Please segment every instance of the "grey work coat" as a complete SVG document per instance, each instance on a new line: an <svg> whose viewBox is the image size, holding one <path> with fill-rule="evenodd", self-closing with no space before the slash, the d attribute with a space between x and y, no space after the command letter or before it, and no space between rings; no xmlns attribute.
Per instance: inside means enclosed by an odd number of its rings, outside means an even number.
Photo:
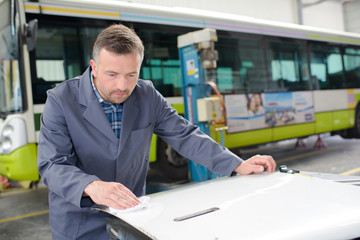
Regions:
<svg viewBox="0 0 360 240"><path fill-rule="evenodd" d="M49 189L50 224L54 240L61 239L109 239L106 229L105 221L106 213L98 212L89 208L94 204L89 197L83 197L83 190L91 182L95 180L112 181L120 182L132 191L135 195L140 196L145 194L146 179L152 134L157 134L184 156L191 159L217 173L225 175L230 175L234 169L242 160L228 150L223 148L178 114L155 89L150 81L139 80L134 90L128 99L124 102L121 135L119 140L115 135L93 90L90 79L90 66L82 76L64 82L48 92L48 98L41 119L41 129L38 148L38 166L42 179Z"/></svg>

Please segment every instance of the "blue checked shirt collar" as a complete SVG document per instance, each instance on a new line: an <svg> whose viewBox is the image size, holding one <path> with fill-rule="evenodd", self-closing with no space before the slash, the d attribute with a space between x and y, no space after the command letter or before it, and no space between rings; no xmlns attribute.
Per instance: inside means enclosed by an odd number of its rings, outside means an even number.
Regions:
<svg viewBox="0 0 360 240"><path fill-rule="evenodd" d="M119 139L120 137L122 121L122 116L123 104L113 104L104 100L100 95L95 86L93 79L92 70L90 73L90 78L93 89L96 96L104 111L106 116L108 119L115 134Z"/></svg>
<svg viewBox="0 0 360 240"><path fill-rule="evenodd" d="M90 71L90 76L91 82L94 92L96 96L99 101L99 103L103 103L104 101L104 100L100 95L97 90L94 84L92 71Z"/></svg>

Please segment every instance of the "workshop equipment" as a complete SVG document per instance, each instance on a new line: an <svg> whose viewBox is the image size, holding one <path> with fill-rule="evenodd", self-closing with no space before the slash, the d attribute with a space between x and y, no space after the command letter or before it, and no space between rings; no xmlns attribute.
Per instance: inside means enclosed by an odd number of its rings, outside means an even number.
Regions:
<svg viewBox="0 0 360 240"><path fill-rule="evenodd" d="M195 125L199 126L200 130L210 136L210 130L209 126L211 122L220 120L223 116L222 112L221 101L218 97L211 97L210 94L211 87L209 82L216 83L216 62L218 58L218 53L214 48L214 44L217 40L216 30L214 29L205 28L205 29L188 33L178 36L178 45L181 64L182 75L184 94L185 117ZM190 160L189 165L190 179L193 181L203 181L215 178L218 176L202 166L197 164Z"/></svg>

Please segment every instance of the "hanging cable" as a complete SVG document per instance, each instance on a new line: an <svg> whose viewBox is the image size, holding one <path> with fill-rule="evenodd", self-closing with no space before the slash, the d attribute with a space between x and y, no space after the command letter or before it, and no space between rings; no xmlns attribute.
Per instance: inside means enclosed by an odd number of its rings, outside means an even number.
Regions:
<svg viewBox="0 0 360 240"><path fill-rule="evenodd" d="M206 81L206 85L207 84L214 90L220 101L221 109L222 107L223 116L223 120L217 121L213 121L214 125L225 124L226 126L226 108L225 106L223 97L220 92L218 88L216 83L212 81Z"/></svg>

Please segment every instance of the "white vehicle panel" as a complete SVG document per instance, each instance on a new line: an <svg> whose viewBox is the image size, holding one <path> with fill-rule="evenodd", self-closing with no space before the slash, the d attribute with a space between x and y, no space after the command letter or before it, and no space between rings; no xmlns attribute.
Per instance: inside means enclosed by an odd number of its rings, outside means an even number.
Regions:
<svg viewBox="0 0 360 240"><path fill-rule="evenodd" d="M314 102L315 112L323 112L339 110L344 110L349 108L348 95L348 90L344 89L346 90L322 90L314 91Z"/></svg>
<svg viewBox="0 0 360 240"><path fill-rule="evenodd" d="M243 239L349 239L360 236L360 188L357 186L340 183L308 176L287 174L277 172L270 174L266 173L218 179L206 182L198 183L176 189L150 195L151 199L149 206L137 211L117 214L117 217L154 239ZM212 210L211 212L181 221L175 221L176 219L193 214L199 213L204 210Z"/></svg>

